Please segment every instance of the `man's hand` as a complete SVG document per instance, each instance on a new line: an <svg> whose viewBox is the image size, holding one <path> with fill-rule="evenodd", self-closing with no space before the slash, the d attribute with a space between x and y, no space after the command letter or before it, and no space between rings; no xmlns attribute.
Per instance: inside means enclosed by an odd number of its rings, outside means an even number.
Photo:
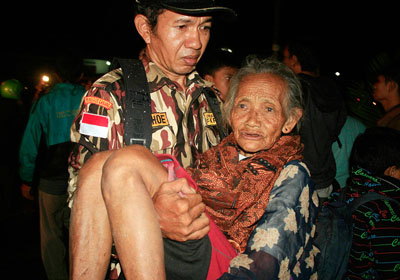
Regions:
<svg viewBox="0 0 400 280"><path fill-rule="evenodd" d="M34 196L31 193L31 187L25 184L21 184L21 193L23 197L29 200L34 200Z"/></svg>
<svg viewBox="0 0 400 280"><path fill-rule="evenodd" d="M183 241L200 239L208 233L209 229L209 221L204 211L205 209L205 205L202 201L201 195L195 193L195 192L189 185L185 178L180 179L162 184L153 198L155 209L158 215L158 218L163 236L178 241Z"/></svg>

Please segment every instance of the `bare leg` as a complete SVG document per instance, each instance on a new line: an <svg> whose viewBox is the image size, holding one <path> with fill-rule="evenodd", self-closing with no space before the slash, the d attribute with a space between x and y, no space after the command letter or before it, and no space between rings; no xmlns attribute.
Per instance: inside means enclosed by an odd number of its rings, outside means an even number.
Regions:
<svg viewBox="0 0 400 280"><path fill-rule="evenodd" d="M70 230L70 279L104 279L109 265L112 242L111 231L107 213L101 191L101 180L103 164L113 151L105 151L94 155L87 161L80 171L78 185L74 200L74 204L71 211Z"/></svg>
<svg viewBox="0 0 400 280"><path fill-rule="evenodd" d="M164 257L162 237L157 215L153 205L152 197L162 183L168 181L168 175L166 170L160 162L148 150L141 146L129 146L112 154L104 165L102 181L102 191L112 229L112 234L125 277L129 279L165 279Z"/></svg>

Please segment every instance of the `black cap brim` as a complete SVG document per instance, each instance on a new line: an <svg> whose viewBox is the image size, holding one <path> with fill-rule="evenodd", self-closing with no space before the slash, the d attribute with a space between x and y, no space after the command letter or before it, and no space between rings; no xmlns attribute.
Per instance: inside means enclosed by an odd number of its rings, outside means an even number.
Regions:
<svg viewBox="0 0 400 280"><path fill-rule="evenodd" d="M231 22L235 20L236 20L237 16L236 12L232 9L225 7L216 6L212 7L199 7L197 8L192 5L189 6L191 7L175 7L162 3L162 6L167 9L181 14L188 15L200 16L203 15L209 15L215 17L216 17L216 19L220 21Z"/></svg>

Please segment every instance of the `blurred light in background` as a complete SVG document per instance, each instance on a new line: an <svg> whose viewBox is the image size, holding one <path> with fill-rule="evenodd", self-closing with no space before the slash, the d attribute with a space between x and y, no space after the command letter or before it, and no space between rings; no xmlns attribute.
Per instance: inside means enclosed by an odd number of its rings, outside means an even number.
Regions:
<svg viewBox="0 0 400 280"><path fill-rule="evenodd" d="M111 64L111 62L106 60L98 59L84 59L83 61L85 66L87 66L95 68L95 73L98 74L103 74L108 72Z"/></svg>

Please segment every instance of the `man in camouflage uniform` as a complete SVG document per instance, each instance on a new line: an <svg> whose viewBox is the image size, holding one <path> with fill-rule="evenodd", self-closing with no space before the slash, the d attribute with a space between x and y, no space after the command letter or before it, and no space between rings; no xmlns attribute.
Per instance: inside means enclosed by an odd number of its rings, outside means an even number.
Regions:
<svg viewBox="0 0 400 280"><path fill-rule="evenodd" d="M155 153L166 153L174 155L184 167L190 166L198 154L217 144L220 140L213 115L205 97L204 90L212 85L201 79L194 69L205 49L209 39L212 15L218 12L226 15L235 16L234 12L228 8L215 6L212 0L183 1L137 1L135 21L136 29L145 41L146 47L142 60L145 69L150 91L152 116L152 138L150 149ZM99 265L109 261L112 237L104 203L100 189L100 184L94 184L94 188L86 187L86 181L78 183L77 175L83 164L92 156L102 156L101 151L119 149L124 146L125 94L126 90L121 69L117 69L108 73L94 83L82 100L80 111L71 128L71 140L80 144L71 157L69 192L69 204L72 208L70 231L70 262L72 279L80 278L103 279L106 272L98 270ZM183 197L179 194L181 186L170 184L161 187L155 197L154 202L162 231L164 236L177 241L200 239L207 234L209 221L203 213L205 207L199 195L195 194ZM99 165L93 173L102 171ZM92 254L98 251L100 246L102 254Z"/></svg>

